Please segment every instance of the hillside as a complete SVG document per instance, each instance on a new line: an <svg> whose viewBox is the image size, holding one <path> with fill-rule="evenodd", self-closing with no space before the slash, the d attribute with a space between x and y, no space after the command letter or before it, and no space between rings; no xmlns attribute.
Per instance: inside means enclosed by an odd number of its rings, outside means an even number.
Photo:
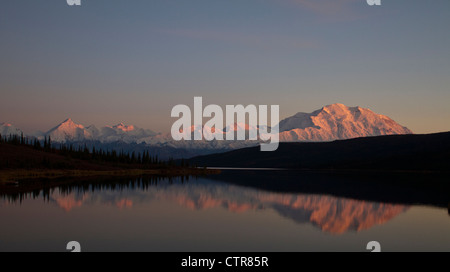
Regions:
<svg viewBox="0 0 450 272"><path fill-rule="evenodd" d="M145 175L174 176L201 175L218 173L220 171L200 169L191 167L183 162L177 166L171 160L167 161L162 161L155 157L151 157L148 153L138 154L117 154L113 152L94 151L90 152L87 149L78 151L65 149L61 150L55 149L48 147L37 147L24 143L13 143L2 141L0 144L0 184L18 180L45 179L54 179L72 177L98 177L141 176ZM5 192L5 187L1 186L0 192ZM32 188L40 188L41 184L35 184L37 187Z"/></svg>
<svg viewBox="0 0 450 272"><path fill-rule="evenodd" d="M7 143L0 143L0 170L13 169L67 169L90 170L101 171L116 170L119 168L124 168L117 165L95 162L73 158L68 156L64 156L57 153L53 153L35 149L29 146L21 145L15 145Z"/></svg>
<svg viewBox="0 0 450 272"><path fill-rule="evenodd" d="M220 154L202 156L191 159L190 162L199 166L219 167L270 168L284 168L310 170L362 170L405 171L450 171L450 132L424 135L396 135L360 138L330 142L306 143L281 143L277 151L271 152L260 152L259 147L247 148Z"/></svg>

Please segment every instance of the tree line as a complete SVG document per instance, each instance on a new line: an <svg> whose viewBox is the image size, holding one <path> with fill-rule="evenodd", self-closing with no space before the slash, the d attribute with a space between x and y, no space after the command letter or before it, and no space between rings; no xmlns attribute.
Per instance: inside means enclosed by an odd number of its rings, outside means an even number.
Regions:
<svg viewBox="0 0 450 272"><path fill-rule="evenodd" d="M36 150L57 154L75 159L85 160L110 163L136 165L143 167L170 166L176 165L173 159L165 160L158 159L158 155L152 155L147 149L142 152L130 152L111 150L105 150L93 147L89 149L86 144L75 146L71 143L67 144L61 143L53 143L50 136L44 138L44 140L40 140L36 138L31 139L23 135L23 133L20 135L11 134L7 136L2 136L0 133L0 143L5 143L20 146L27 146ZM178 164L183 167L189 167L187 161L181 160Z"/></svg>

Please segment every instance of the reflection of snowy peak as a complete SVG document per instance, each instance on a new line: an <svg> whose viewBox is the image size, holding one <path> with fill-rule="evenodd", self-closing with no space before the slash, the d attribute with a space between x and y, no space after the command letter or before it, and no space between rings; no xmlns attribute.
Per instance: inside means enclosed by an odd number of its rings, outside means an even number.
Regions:
<svg viewBox="0 0 450 272"><path fill-rule="evenodd" d="M132 189L122 189L126 198L111 191L103 191L94 193L88 192L84 194L71 193L65 196L57 195L51 198L57 205L67 211L84 206L103 204L109 206L115 206L120 209L137 206L141 203L154 200L171 202L193 210L202 210L220 207L234 213L243 213L251 211L262 211L271 209L281 216L288 218L299 224L309 223L323 231L335 234L340 234L350 231L362 231L387 222L408 210L409 206L355 200L330 196L287 193L277 193L221 183L213 183L209 181L195 181L187 184L175 183L168 185L163 183L140 190L137 186Z"/></svg>
<svg viewBox="0 0 450 272"><path fill-rule="evenodd" d="M357 107L348 107L342 104L333 104L325 107L312 113L299 113L280 122L280 141L328 141L361 137L386 135L397 134L411 134L412 132L407 128L400 125L388 117L383 115L377 114L368 109Z"/></svg>

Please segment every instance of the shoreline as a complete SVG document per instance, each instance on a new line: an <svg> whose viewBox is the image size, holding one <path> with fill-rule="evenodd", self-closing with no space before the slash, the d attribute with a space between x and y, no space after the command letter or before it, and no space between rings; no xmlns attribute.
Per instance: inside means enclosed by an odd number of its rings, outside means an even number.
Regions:
<svg viewBox="0 0 450 272"><path fill-rule="evenodd" d="M137 176L147 175L170 176L204 175L219 174L220 170L197 168L175 168L173 169L129 169L107 170L58 170L44 169L46 170L34 169L27 170L22 169L0 170L0 183L5 184L20 181L40 179L57 179L62 178L85 177L114 177Z"/></svg>

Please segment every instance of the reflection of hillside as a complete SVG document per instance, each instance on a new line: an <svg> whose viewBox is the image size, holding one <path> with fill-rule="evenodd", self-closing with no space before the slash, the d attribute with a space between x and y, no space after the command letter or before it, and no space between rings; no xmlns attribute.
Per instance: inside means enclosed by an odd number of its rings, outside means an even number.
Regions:
<svg viewBox="0 0 450 272"><path fill-rule="evenodd" d="M82 205L97 205L114 206L121 209L130 208L143 202L156 201L168 201L193 210L201 210L215 208L222 208L234 213L271 209L275 211L280 215L299 223L311 223L323 231L338 234L350 231L359 231L368 229L376 225L384 224L398 215L406 211L408 206L354 200L329 196L267 192L254 189L219 183L215 183L209 182L197 182L186 184L179 184L151 186L145 190L135 189L123 189L119 195L118 191L106 190L95 192L88 192L83 194L69 193L64 196L55 194L51 197L57 205L67 211Z"/></svg>
<svg viewBox="0 0 450 272"><path fill-rule="evenodd" d="M66 195L59 195L61 194L56 195L51 198L52 202L56 203L56 205L64 210L64 211L69 212L76 208L82 207L84 205L91 205L94 203L99 203L105 206L117 207L120 210L133 207L133 201L129 199L125 198L118 198L106 199L102 198L100 202L98 197L94 196L90 193L86 193L80 196L75 193L71 193Z"/></svg>

